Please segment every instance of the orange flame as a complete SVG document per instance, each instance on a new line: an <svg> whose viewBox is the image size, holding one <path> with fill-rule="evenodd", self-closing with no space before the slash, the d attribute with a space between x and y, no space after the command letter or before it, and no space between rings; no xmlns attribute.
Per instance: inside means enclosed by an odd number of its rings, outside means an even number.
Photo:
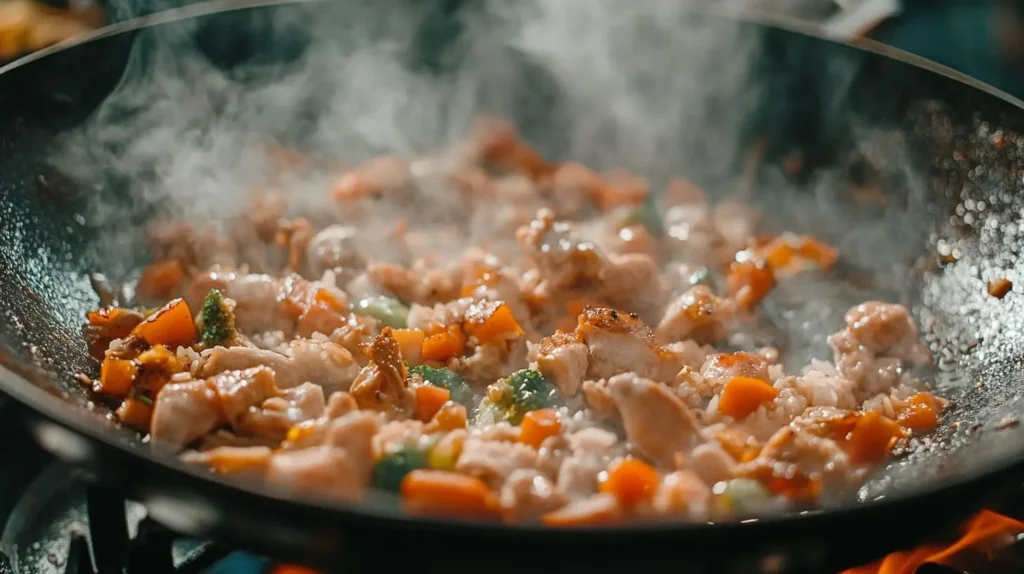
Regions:
<svg viewBox="0 0 1024 574"><path fill-rule="evenodd" d="M269 570L269 574L319 574L318 571L301 566L283 564L281 565L277 565Z"/></svg>
<svg viewBox="0 0 1024 574"><path fill-rule="evenodd" d="M988 543L994 544L1002 542L1006 545L1012 543L1017 535L1024 533L1024 523L992 511L984 510L973 517L964 524L961 537L950 545L924 545L912 550L891 553L884 558L871 564L847 570L841 574L914 574L917 568L927 563L950 565L950 561L963 551Z"/></svg>

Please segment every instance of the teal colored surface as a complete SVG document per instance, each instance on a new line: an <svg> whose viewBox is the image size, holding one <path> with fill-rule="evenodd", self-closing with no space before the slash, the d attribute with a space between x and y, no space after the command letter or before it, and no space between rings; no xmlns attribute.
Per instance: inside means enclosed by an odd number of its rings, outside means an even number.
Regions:
<svg viewBox="0 0 1024 574"><path fill-rule="evenodd" d="M991 2L984 0L965 1L931 0L923 2L907 2L903 13L875 31L871 36L877 40L947 66L1020 97L1024 96L1024 69L1010 64L997 53L993 30L994 14Z"/></svg>

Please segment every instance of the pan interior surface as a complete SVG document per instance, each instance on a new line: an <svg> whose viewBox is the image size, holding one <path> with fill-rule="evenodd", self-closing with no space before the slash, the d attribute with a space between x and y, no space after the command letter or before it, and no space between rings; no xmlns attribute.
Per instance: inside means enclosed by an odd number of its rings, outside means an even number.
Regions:
<svg viewBox="0 0 1024 574"><path fill-rule="evenodd" d="M416 18L395 22L396 2L377 2L373 9L340 3L249 9L174 23L90 42L0 75L0 334L0 389L48 415L75 421L78 429L147 458L178 465L106 420L74 375L94 372L79 332L86 312L99 304L89 274L101 272L114 284L134 278L147 256L140 230L146 221L173 213L217 220L241 208L248 157L237 152L250 137L317 152L330 151L350 160L382 151L414 156L458 138L474 114L509 117L549 157L635 170L660 183L684 174L716 197L740 197L761 209L771 224L820 237L838 248L850 277L868 278L841 289L813 279L796 281L766 303L766 310L799 362L827 355L823 334L837 330L849 305L876 297L910 306L937 361L926 377L953 403L933 437L916 439L907 453L873 477L857 492L828 504L843 506L919 493L1024 463L1024 431L1016 424L1024 381L1021 358L1024 306L1017 288L1000 300L986 293L986 284L1002 278L1024 286L1020 265L1024 137L1014 130L1024 113L1000 99L908 64L819 39L733 20L691 15L687 29L699 26L701 38L747 39L733 44L732 61L743 63L743 73L729 78L710 56L616 60L619 51L606 56L616 66L612 75L570 76L571 68L591 63L587 55L528 50L513 40L529 37L508 15L480 10L456 18L448 2L430 10L405 6ZM638 10L629 30L610 28L605 39L647 38L647 50L686 50L693 45L674 41ZM778 160L797 154L806 163L802 181L784 177ZM767 142L763 164L745 171L747 153L757 141ZM326 32L343 20L373 32L362 35ZM354 87L343 78L383 77L377 85ZM869 188L882 190L875 200L856 199ZM166 147L178 137L193 153ZM202 156L225 162L221 173ZM357 53L372 36L374 49Z"/></svg>

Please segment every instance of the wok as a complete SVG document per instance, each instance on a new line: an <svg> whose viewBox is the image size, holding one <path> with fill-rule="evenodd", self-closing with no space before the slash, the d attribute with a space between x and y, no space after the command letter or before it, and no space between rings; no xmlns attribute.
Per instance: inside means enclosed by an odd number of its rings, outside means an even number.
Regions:
<svg viewBox="0 0 1024 574"><path fill-rule="evenodd" d="M911 304L938 362L931 376L953 405L930 441L875 475L860 491L817 510L740 522L643 525L560 531L406 517L383 498L355 507L287 496L267 486L231 481L183 464L106 420L73 377L93 369L79 334L85 312L99 303L86 274L124 272L144 262L143 248L128 260L123 250L109 249L110 222L82 217L100 199L121 206L118 237L133 237L143 222L162 213L160 204L133 195L133 182L117 175L86 185L52 167L64 134L89 120L105 99L132 87L129 77L153 61L139 56L152 37L173 38L199 50L225 74L259 61L262 74L231 75L235 89L248 90L302 56L316 41L305 32L335 4L201 5L124 25L0 68L0 390L14 401L31 434L43 447L86 471L95 483L145 505L153 518L175 529L333 571L406 566L428 571L462 569L509 571L538 567L681 567L693 572L832 572L914 544L956 523L1018 483L1024 466L1024 431L1008 419L1022 413L1024 308L1017 290L1000 300L985 293L986 282L1001 277L1017 280L1024 140L1012 130L1024 119L1020 101L940 67L870 42L836 43L799 24L754 14L738 19L712 13L698 15L706 29L756 38L761 51L748 81L759 88L737 131L736 147L759 138L769 143L765 164L794 150L804 154L804 181L781 181L769 167L757 171L753 189L768 191L769 214L836 240L851 269L868 269L881 296ZM557 79L538 71L522 53L509 52L507 70L517 87L500 112L513 119L531 141L557 158L577 118L561 105ZM443 77L454 64L448 51L460 32L454 2L438 2L410 44L407 65ZM862 177L867 164L887 191L882 206L867 206L821 191ZM736 163L724 162L721 170L693 168L708 190L735 189ZM608 137L597 153L629 158L630 139ZM687 158L675 153L671 166L686 174ZM728 118L730 110L710 107L701 112ZM689 134L698 145L713 135ZM955 248L955 261L937 256Z"/></svg>

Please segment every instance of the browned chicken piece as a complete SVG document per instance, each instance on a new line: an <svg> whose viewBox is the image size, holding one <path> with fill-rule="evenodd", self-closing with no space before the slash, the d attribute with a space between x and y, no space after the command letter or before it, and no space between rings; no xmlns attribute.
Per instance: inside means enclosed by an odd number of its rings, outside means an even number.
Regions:
<svg viewBox="0 0 1024 574"><path fill-rule="evenodd" d="M622 313L613 309L588 307L579 316L576 334L589 350L587 376L593 379L608 378L626 372L634 372L643 377L659 381L671 381L683 365L682 358L658 344L651 329L635 315Z"/></svg>
<svg viewBox="0 0 1024 574"><path fill-rule="evenodd" d="M367 409L389 413L401 414L410 412L414 400L412 392L408 387L407 370L403 362L399 345L390 327L385 327L382 331L364 351L371 362L361 370L352 386L350 392L361 409Z"/></svg>
<svg viewBox="0 0 1024 574"><path fill-rule="evenodd" d="M226 422L216 392L206 380L166 384L157 396L151 421L151 437L154 443L164 443L180 447L191 443Z"/></svg>
<svg viewBox="0 0 1024 574"><path fill-rule="evenodd" d="M344 449L348 454L351 467L359 476L368 479L374 463L373 437L381 430L381 417L378 413L363 411L353 411L329 422L326 438L326 444L333 447Z"/></svg>
<svg viewBox="0 0 1024 574"><path fill-rule="evenodd" d="M731 379L735 377L746 377L758 379L769 382L770 378L768 372L769 364L765 359L756 354L741 351L730 353L719 353L708 356L700 370L700 374L704 382L717 392Z"/></svg>
<svg viewBox="0 0 1024 574"><path fill-rule="evenodd" d="M836 368L839 374L853 382L859 391L858 396L865 398L886 391L899 383L903 376L904 362L914 365L928 364L931 360L931 354L928 348L918 342L918 329L905 306L872 301L853 307L845 316L846 328L829 337L829 343L833 350Z"/></svg>
<svg viewBox="0 0 1024 574"><path fill-rule="evenodd" d="M249 412L252 407L260 405L265 401L280 394L275 384L274 372L267 367L261 366L243 370L236 370L223 372L207 379L207 383L211 386L215 393L221 410L228 424L237 429L239 423Z"/></svg>
<svg viewBox="0 0 1024 574"><path fill-rule="evenodd" d="M608 390L620 414L627 438L644 454L654 460L667 465L673 464L677 453L686 453L703 441L697 422L689 408L667 387L629 373L612 377L608 382Z"/></svg>
<svg viewBox="0 0 1024 574"><path fill-rule="evenodd" d="M576 394L587 373L588 359L588 348L582 342L576 333L568 333L558 332L553 335L542 339L536 350L535 360L539 371L547 378L556 385L562 395L570 397Z"/></svg>
<svg viewBox="0 0 1024 574"><path fill-rule="evenodd" d="M191 451L182 454L182 460L189 463L206 465L220 474L252 478L260 478L264 477L272 459L273 451L269 446L220 446L200 451Z"/></svg>
<svg viewBox="0 0 1024 574"><path fill-rule="evenodd" d="M273 369L279 387L285 389L292 388L308 381L323 387L327 393L348 390L360 372L359 366L349 351L331 342L306 339L292 341L286 356L274 351L245 347L214 347L205 357L202 372L207 377L223 371L241 369L262 365Z"/></svg>
<svg viewBox="0 0 1024 574"><path fill-rule="evenodd" d="M601 269L599 295L602 300L615 307L636 313L646 320L657 320L668 296L668 290L660 274L657 262L650 255L632 253L609 255L607 261Z"/></svg>
<svg viewBox="0 0 1024 574"><path fill-rule="evenodd" d="M800 469L802 474L820 477L837 483L854 482L863 477L864 469L859 469L853 465L846 451L834 440L819 435L810 429L791 424L780 429L769 439L756 459L741 466L745 469L750 469L768 465L788 464Z"/></svg>
<svg viewBox="0 0 1024 574"><path fill-rule="evenodd" d="M259 408L251 408L235 425L242 434L250 436L272 437L278 440L283 440L292 426L324 416L326 408L322 387L311 383L304 383L296 387L281 392L279 396L269 398L262 403Z"/></svg>
<svg viewBox="0 0 1024 574"><path fill-rule="evenodd" d="M500 488L514 471L519 469L536 467L537 451L531 447L521 443L500 441L492 441L472 437L466 439L461 454L454 469L458 472L479 478L494 488Z"/></svg>
<svg viewBox="0 0 1024 574"><path fill-rule="evenodd" d="M557 490L551 480L534 469L520 469L511 473L500 490L499 501L503 518L509 522L515 523L535 520L543 514L564 506L568 501L566 497Z"/></svg>
<svg viewBox="0 0 1024 574"><path fill-rule="evenodd" d="M325 271L331 271L337 274L347 281L354 278L354 274L364 269L367 264L367 258L362 254L363 250L359 242L360 234L354 226L333 225L323 229L310 240L306 256L308 277L321 277Z"/></svg>
<svg viewBox="0 0 1024 574"><path fill-rule="evenodd" d="M425 261L419 258L410 269L391 263L371 263L367 269L369 278L402 301L409 303L428 305L449 301L459 296L460 274L456 268L444 269L427 268Z"/></svg>
<svg viewBox="0 0 1024 574"><path fill-rule="evenodd" d="M577 236L569 223L555 220L554 212L546 208L538 211L534 220L527 226L522 227L515 232L517 240L540 273L547 291L551 292L584 287L598 280L603 266L603 258L592 243L583 241Z"/></svg>
<svg viewBox="0 0 1024 574"><path fill-rule="evenodd" d="M550 194L552 207L558 217L575 220L589 214L593 209L592 200L599 195L606 185L604 179L598 174L582 164L571 162L558 165L551 175L550 186Z"/></svg>
<svg viewBox="0 0 1024 574"><path fill-rule="evenodd" d="M701 344L711 344L721 341L726 335L733 316L733 308L727 301L717 297L706 285L696 285L684 293L668 306L656 330L656 334L662 342L672 342L690 338Z"/></svg>
<svg viewBox="0 0 1024 574"><path fill-rule="evenodd" d="M712 493L708 485L698 476L692 472L683 470L672 472L664 477L658 487L652 499L652 507L656 515L675 516L686 514L696 517L704 516L708 511Z"/></svg>
<svg viewBox="0 0 1024 574"><path fill-rule="evenodd" d="M144 318L142 314L133 310L118 307L96 313L100 320L95 322L91 321L83 327L83 335L88 345L90 356L102 360L112 341L116 339L124 339L130 335L135 326L142 322Z"/></svg>

